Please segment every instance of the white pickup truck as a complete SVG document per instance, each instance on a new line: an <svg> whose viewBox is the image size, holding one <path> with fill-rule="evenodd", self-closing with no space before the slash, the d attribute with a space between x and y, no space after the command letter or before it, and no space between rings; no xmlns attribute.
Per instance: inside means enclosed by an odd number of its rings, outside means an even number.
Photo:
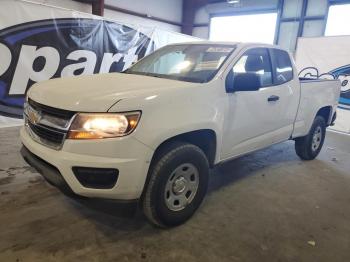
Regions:
<svg viewBox="0 0 350 262"><path fill-rule="evenodd" d="M340 93L340 83L335 80L299 80L292 58L287 52L277 46L258 44L198 42L170 45L162 48L141 60L123 73L113 73L52 80L36 84L29 90L25 107L25 126L21 129L22 153L25 160L34 167L52 184L67 192L86 197L125 200L139 200L146 216L154 224L165 227L178 225L189 219L201 203L206 193L208 182L209 168L223 162L286 140L295 140L295 151L301 159L310 160L318 156L323 144L327 126L332 125L336 117L336 109Z"/></svg>

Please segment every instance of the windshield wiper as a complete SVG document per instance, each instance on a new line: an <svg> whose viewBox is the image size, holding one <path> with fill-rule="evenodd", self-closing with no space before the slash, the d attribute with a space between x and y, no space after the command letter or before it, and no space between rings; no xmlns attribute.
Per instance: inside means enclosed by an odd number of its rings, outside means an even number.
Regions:
<svg viewBox="0 0 350 262"><path fill-rule="evenodd" d="M165 78L166 75L157 74L153 73L145 72L129 71L125 72L124 70L125 73L132 74L141 75L160 78Z"/></svg>
<svg viewBox="0 0 350 262"><path fill-rule="evenodd" d="M168 75L166 74L161 74L145 72L140 72L134 71L126 70L122 73L132 74L141 75L152 77L167 79L182 81L189 82L201 83L205 83L207 81L205 80L189 77L183 76Z"/></svg>

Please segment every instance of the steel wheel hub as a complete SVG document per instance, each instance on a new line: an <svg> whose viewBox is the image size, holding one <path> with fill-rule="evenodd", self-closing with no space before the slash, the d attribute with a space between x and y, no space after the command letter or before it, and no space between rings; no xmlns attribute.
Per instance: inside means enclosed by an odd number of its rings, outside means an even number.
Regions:
<svg viewBox="0 0 350 262"><path fill-rule="evenodd" d="M322 130L320 126L318 126L315 130L313 135L312 142L312 149L313 151L317 151L320 146L322 138Z"/></svg>
<svg viewBox="0 0 350 262"><path fill-rule="evenodd" d="M182 176L180 177L174 181L172 189L174 194L177 195L181 194L186 188L186 184L188 183L184 177Z"/></svg>
<svg viewBox="0 0 350 262"><path fill-rule="evenodd" d="M198 170L194 165L189 163L185 163L177 167L171 174L166 184L164 196L166 205L170 210L175 211L179 211L183 209L192 202L197 192L199 184L199 174Z"/></svg>

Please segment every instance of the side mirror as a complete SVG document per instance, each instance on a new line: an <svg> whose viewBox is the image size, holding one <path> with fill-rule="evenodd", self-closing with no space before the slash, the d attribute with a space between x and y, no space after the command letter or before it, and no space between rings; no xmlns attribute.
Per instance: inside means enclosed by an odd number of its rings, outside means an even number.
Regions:
<svg viewBox="0 0 350 262"><path fill-rule="evenodd" d="M257 74L253 73L238 73L234 74L231 70L226 79L226 84L225 82L226 87L226 91L227 93L231 93L239 91L256 91L260 89L261 87L261 82L260 78Z"/></svg>

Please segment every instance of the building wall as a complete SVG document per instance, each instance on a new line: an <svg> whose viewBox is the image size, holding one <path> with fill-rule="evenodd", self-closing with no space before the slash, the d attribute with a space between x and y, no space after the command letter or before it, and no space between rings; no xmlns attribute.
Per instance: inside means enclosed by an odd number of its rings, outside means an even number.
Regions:
<svg viewBox="0 0 350 262"><path fill-rule="evenodd" d="M279 29L278 31L277 44L293 52L296 50L298 37L316 37L324 35L324 29L325 31L328 9L328 0L284 0L284 5L281 12Z"/></svg>
<svg viewBox="0 0 350 262"><path fill-rule="evenodd" d="M228 15L233 15L252 12L262 12L266 10L277 10L278 4L278 0L262 0L258 1L254 0L241 0L239 4L230 4L223 2L224 3L210 4L205 6L197 10L195 17L195 28L193 32L193 36L204 38L209 38L210 18L211 16Z"/></svg>
<svg viewBox="0 0 350 262"><path fill-rule="evenodd" d="M44 4L51 5L68 9L75 10L82 12L91 13L91 5L85 4L70 0L28 0L31 2L40 3Z"/></svg>
<svg viewBox="0 0 350 262"><path fill-rule="evenodd" d="M117 7L159 18L165 19L176 23L180 23L182 19L182 0L110 0L106 0L105 5L113 5ZM136 16L131 15L106 9L105 12L105 17L130 24L138 24L153 27L157 27L165 30L179 32L181 31L181 27L174 25ZM33 2L47 4L83 12L91 13L91 4L86 4L70 0L30 0Z"/></svg>
<svg viewBox="0 0 350 262"><path fill-rule="evenodd" d="M199 37L202 38L207 39L209 38L209 34L210 16L211 15L210 13L209 6L206 6L202 7L198 10L197 11L195 15L194 24L196 25L193 30L193 36Z"/></svg>
<svg viewBox="0 0 350 262"><path fill-rule="evenodd" d="M292 52L295 52L297 45L297 37L313 37L322 36L324 33L328 8L328 0L282 0L241 0L239 4L233 4L223 3L207 5L197 10L195 17L195 27L193 31L193 36L204 38L209 38L210 22L210 16L227 15L234 15L272 11L278 12L280 24L277 25L276 36L276 43Z"/></svg>
<svg viewBox="0 0 350 262"><path fill-rule="evenodd" d="M210 17L220 15L237 15L247 13L265 12L274 10L279 13L279 18L281 22L277 27L276 34L276 43L294 53L297 46L297 37L308 37L323 36L328 6L328 0L278 0L242 0L237 4L220 3L207 5L197 10L195 17L195 26L193 32L193 36L206 39L209 39L210 23ZM157 17L177 23L181 23L182 17L182 0L105 0L106 4L155 17ZM131 15L106 9L105 12L105 17L115 20L131 24L138 24L146 26L154 27L170 31L181 32L180 26ZM31 1L53 5L75 10L91 13L91 5L81 3L71 0L31 0ZM283 1L284 7L279 10L280 5ZM307 7L303 9L303 2L307 3Z"/></svg>
<svg viewBox="0 0 350 262"><path fill-rule="evenodd" d="M182 17L182 0L123 0L105 0L105 4L117 6L121 8L133 11L140 13L149 14L149 15L169 20L175 22L181 23Z"/></svg>

